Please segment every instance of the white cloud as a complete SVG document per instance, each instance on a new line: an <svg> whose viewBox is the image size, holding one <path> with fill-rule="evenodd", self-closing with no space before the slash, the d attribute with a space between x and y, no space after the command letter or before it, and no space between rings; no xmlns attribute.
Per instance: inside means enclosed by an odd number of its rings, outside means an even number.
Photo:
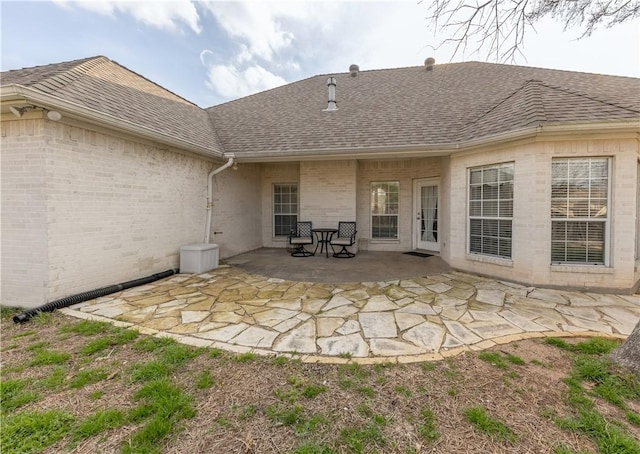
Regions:
<svg viewBox="0 0 640 454"><path fill-rule="evenodd" d="M297 36L291 31L287 29L287 22L291 20L299 21L317 18L321 8L327 9L320 4L303 2L292 3L274 2L213 2L203 3L216 20L222 29L227 32L230 37L244 45L243 52L245 58L251 57L271 62L277 54L293 46Z"/></svg>
<svg viewBox="0 0 640 454"><path fill-rule="evenodd" d="M286 84L286 80L281 77L270 72L263 67L257 64L241 69L231 63L230 65L212 65L208 67L208 77L206 85L217 93L222 97L228 99L237 98Z"/></svg>
<svg viewBox="0 0 640 454"><path fill-rule="evenodd" d="M79 8L100 14L113 16L117 13L127 14L147 25L171 31L181 30L183 24L196 33L200 33L201 29L199 21L199 16L194 4L191 0L133 0L126 1L120 0L90 0L86 1L54 0L58 5L69 8Z"/></svg>

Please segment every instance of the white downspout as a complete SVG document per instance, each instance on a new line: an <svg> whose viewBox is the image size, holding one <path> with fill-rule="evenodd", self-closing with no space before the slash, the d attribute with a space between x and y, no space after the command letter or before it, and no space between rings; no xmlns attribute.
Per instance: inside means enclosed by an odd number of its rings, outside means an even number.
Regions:
<svg viewBox="0 0 640 454"><path fill-rule="evenodd" d="M213 206L213 183L215 175L232 166L234 162L235 155L231 154L227 162L223 165L217 168L212 170L208 175L207 200L207 206L206 225L205 230L204 243L206 244L210 243L211 231L212 220Z"/></svg>

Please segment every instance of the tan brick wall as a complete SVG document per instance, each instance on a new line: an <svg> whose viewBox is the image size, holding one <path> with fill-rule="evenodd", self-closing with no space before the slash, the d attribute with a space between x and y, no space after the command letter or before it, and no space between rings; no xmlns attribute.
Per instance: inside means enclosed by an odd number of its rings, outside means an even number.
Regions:
<svg viewBox="0 0 640 454"><path fill-rule="evenodd" d="M214 176L214 203L212 223L211 242L220 244L220 257L225 258L258 248L262 246L261 175L261 164L238 164L237 170L227 169Z"/></svg>
<svg viewBox="0 0 640 454"><path fill-rule="evenodd" d="M353 160L343 160L341 161L316 161L300 163L300 220L307 220L312 221L314 227L323 228L336 228L339 221L354 221L356 217L357 162Z"/></svg>
<svg viewBox="0 0 640 454"><path fill-rule="evenodd" d="M9 306L28 305L38 305L47 299L48 260L47 253L46 154L43 145L44 120L6 121L0 122L2 140L0 158L1 201L0 206L1 252L0 281L0 304Z"/></svg>
<svg viewBox="0 0 640 454"><path fill-rule="evenodd" d="M407 251L412 249L414 220L413 205L413 183L415 179L441 177L443 158L432 158L407 159L399 160L365 160L359 161L358 179L358 210L357 215L359 246L363 249L382 251ZM376 181L398 181L400 194L399 219L399 233L398 240L371 240L370 183ZM446 231L447 225L440 225L440 231Z"/></svg>
<svg viewBox="0 0 640 454"><path fill-rule="evenodd" d="M635 232L637 168L637 140L596 140L568 141L540 142L510 147L482 153L453 156L451 160L451 195L450 202L451 218L449 263L454 267L462 270L509 279L533 285L541 285L630 289L639 278L635 269L635 253L630 245L635 244ZM553 157L578 157L599 156L612 157L612 181L610 235L610 267L582 266L554 266L550 265L551 243L551 222L550 213L551 191L551 163ZM467 254L467 168L495 163L514 162L514 211L512 260L500 260Z"/></svg>
<svg viewBox="0 0 640 454"><path fill-rule="evenodd" d="M34 195L28 198L19 187L4 191L12 182L3 180L3 223L21 227L3 232L3 243L12 245L3 250L3 290L2 303L35 306L61 297L177 267L179 263L179 248L183 245L202 242L204 236L207 174L216 164L151 144L68 124L40 121L43 133L39 138L21 133L24 121L2 122L7 135L3 140L3 173L16 170L5 166L5 154L12 157L15 166L24 165L24 177L34 189ZM25 209L5 207L5 201L16 197ZM21 282L33 284L27 292ZM27 238L38 238L35 247ZM29 165L19 164L26 156ZM24 276L20 281L14 278L20 275ZM34 219L30 224L24 219ZM40 291L36 283L45 290Z"/></svg>
<svg viewBox="0 0 640 454"><path fill-rule="evenodd" d="M262 164L262 199L262 245L265 247L287 247L287 238L274 237L273 218L273 184L299 183L300 175L300 166L298 162L292 163Z"/></svg>

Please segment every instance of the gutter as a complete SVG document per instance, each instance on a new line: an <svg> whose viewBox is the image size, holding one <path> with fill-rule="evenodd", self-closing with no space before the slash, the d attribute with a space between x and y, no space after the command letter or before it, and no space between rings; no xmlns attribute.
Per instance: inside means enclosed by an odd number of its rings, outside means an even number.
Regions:
<svg viewBox="0 0 640 454"><path fill-rule="evenodd" d="M221 158L222 154L189 141L177 138L158 132L151 128L144 126L106 114L70 101L65 100L22 85L13 84L0 87L0 102L21 101L50 110L59 110L70 117L88 121L95 124L105 125L116 130L139 136L168 145L183 149L211 158Z"/></svg>
<svg viewBox="0 0 640 454"><path fill-rule="evenodd" d="M235 152L236 157L247 162L271 162L325 160L334 159L370 159L382 155L395 158L423 157L427 155L432 157L445 156L499 143L511 141L528 139L536 137L552 137L558 135L596 133L640 133L640 120L588 123L568 123L545 125L537 125L513 131L509 131L458 142L450 142L439 144L429 144L402 146L389 146L365 148L360 147L288 150L265 150L250 152Z"/></svg>

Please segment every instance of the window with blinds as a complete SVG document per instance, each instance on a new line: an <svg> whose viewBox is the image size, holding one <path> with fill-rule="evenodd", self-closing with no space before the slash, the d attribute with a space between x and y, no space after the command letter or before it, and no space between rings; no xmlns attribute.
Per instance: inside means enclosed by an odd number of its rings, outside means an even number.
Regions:
<svg viewBox="0 0 640 454"><path fill-rule="evenodd" d="M551 202L552 236L551 259L552 263L561 263L602 265L606 264L606 242L609 214L609 158L563 158L552 160L552 183Z"/></svg>
<svg viewBox="0 0 640 454"><path fill-rule="evenodd" d="M468 190L469 202L468 249L470 253L486 255L504 258L512 258L512 223L513 219L514 167L513 163L500 164L469 169L469 186Z"/></svg>
<svg viewBox="0 0 640 454"><path fill-rule="evenodd" d="M288 184L273 184L273 231L275 237L288 236L295 227L298 219L298 185L294 183Z"/></svg>

